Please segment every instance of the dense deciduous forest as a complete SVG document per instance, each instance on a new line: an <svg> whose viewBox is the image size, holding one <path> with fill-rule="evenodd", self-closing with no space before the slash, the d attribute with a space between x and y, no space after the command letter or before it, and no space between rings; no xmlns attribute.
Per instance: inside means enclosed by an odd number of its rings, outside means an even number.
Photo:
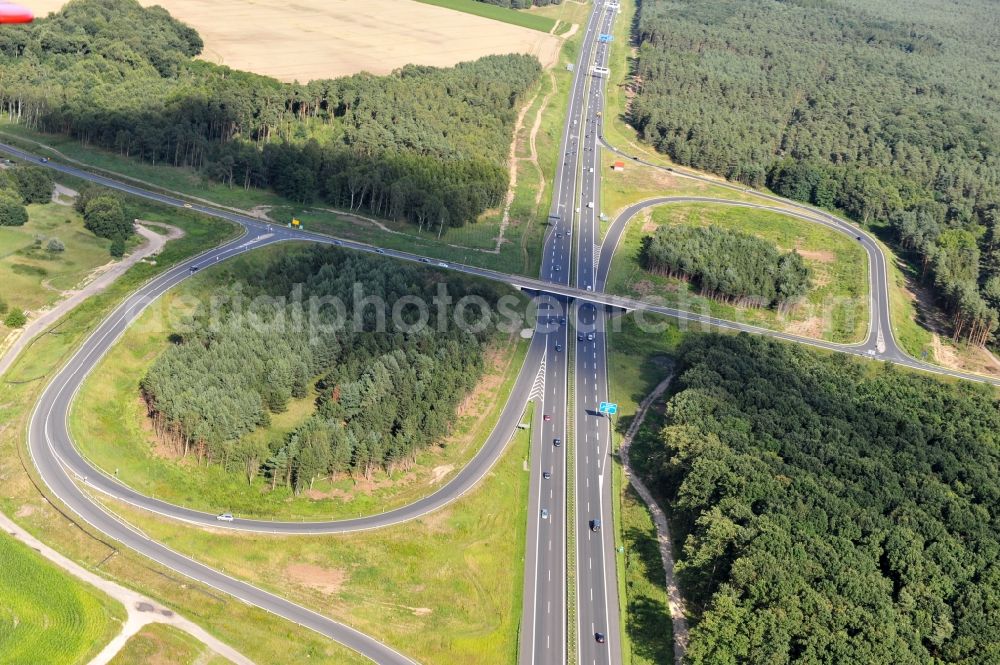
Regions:
<svg viewBox="0 0 1000 665"><path fill-rule="evenodd" d="M687 280L691 278L705 295L743 306L770 307L788 304L805 295L809 287L809 271L797 251L782 253L771 243L752 235L714 226L698 227L663 225L652 235L643 237L639 260L642 267L654 273Z"/></svg>
<svg viewBox="0 0 1000 665"><path fill-rule="evenodd" d="M393 469L407 466L419 451L440 440L450 429L457 405L482 375L484 351L494 339L492 328L477 332L460 329L452 316L444 317L446 329L439 329L436 307L430 304L438 286L433 273L364 255L316 247L290 252L224 293L217 307L203 306L194 316L187 331L174 335L174 344L159 357L141 382L141 391L158 435L182 456L189 454L246 475L248 483L263 471L272 483L301 490L322 476L348 472L368 477L377 468ZM390 305L416 297L430 306L430 327L411 331L382 327L372 305L355 310L354 284L364 284L366 297L378 297ZM285 411L291 399L317 395L314 414L288 436L267 442L245 435L268 423L271 414ZM450 296L480 295L492 304L498 299L500 286L449 281ZM312 310L310 298L340 298L345 310L327 305ZM418 321L416 308L400 309L408 325ZM302 299L299 311L292 296ZM335 318L346 316L343 327Z"/></svg>
<svg viewBox="0 0 1000 665"><path fill-rule="evenodd" d="M540 63L530 55L489 56L448 69L410 65L382 78L366 74L294 85L192 59L204 47L198 34L158 7L144 9L133 0L72 0L60 12L27 26L9 26L0 35L0 110L11 120L39 130L62 133L143 161L194 167L216 180L240 187L268 187L296 201L308 202L318 197L332 205L413 222L438 231L472 221L484 210L501 202L509 182L505 164L520 97L540 74Z"/></svg>
<svg viewBox="0 0 1000 665"><path fill-rule="evenodd" d="M737 336L690 336L681 344L664 430L636 442L674 516L675 537L685 544L677 566L689 607L697 614L686 656L691 663L995 663L1000 657L1000 405L992 388L969 383L947 384L885 366L877 368L838 355L830 356L744 334Z"/></svg>
<svg viewBox="0 0 1000 665"><path fill-rule="evenodd" d="M1000 306L1000 19L994 0L948 0L944 2L888 0L642 0L637 25L639 55L630 120L644 138L682 164L709 170L754 186L766 184L785 196L840 210L865 223L889 224L902 248L912 252L953 317L955 334L982 345L996 328Z"/></svg>

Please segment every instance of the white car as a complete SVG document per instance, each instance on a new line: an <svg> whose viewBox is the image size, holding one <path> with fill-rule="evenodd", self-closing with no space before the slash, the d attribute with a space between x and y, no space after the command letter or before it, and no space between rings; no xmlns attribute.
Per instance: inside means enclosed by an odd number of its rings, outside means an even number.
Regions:
<svg viewBox="0 0 1000 665"><path fill-rule="evenodd" d="M219 521L229 522L233 522L235 517L230 513L224 513L217 515L216 519Z"/></svg>
<svg viewBox="0 0 1000 665"><path fill-rule="evenodd" d="M541 511L541 518L544 519L548 519L549 515L549 511L548 510L543 508Z"/></svg>

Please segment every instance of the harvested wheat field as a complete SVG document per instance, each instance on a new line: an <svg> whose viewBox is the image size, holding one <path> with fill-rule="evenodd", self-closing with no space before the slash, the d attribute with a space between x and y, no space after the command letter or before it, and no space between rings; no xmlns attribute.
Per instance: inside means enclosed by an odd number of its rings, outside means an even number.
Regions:
<svg viewBox="0 0 1000 665"><path fill-rule="evenodd" d="M382 75L409 63L445 67L490 54L527 53L536 55L545 67L555 63L561 39L541 32L410 0L299 0L288 3L281 0L139 0L143 6L161 5L175 17L196 29L205 42L204 59L238 69L267 75L286 81L328 78L365 71ZM36 0L30 4L38 17L59 9L65 0Z"/></svg>

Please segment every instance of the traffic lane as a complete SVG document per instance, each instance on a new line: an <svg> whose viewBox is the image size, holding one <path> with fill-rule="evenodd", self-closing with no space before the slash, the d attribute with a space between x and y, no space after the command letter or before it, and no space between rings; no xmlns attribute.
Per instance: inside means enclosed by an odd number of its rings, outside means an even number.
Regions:
<svg viewBox="0 0 1000 665"><path fill-rule="evenodd" d="M541 438L535 459L539 460L539 472L549 471L552 477L540 480L540 502L532 518L537 536L535 555L538 561L533 612L535 617L533 656L538 662L553 662L563 659L565 643L565 546L565 461L564 446L554 444L565 440L566 427L564 407L566 396L565 326L560 326L548 334L544 371L545 381L543 396Z"/></svg>
<svg viewBox="0 0 1000 665"><path fill-rule="evenodd" d="M741 186L717 179L686 172L682 169L657 165L627 154L606 142L601 135L601 144L614 153L649 167L670 172L676 176L709 183L735 191L750 193L758 197L791 207L797 211L796 216L807 221L822 223L835 228L846 234L852 235L862 242L869 257L870 279L876 286L871 295L877 301L877 306L871 309L874 322L878 323L885 336L885 354L888 359L908 357L896 342L889 315L888 280L885 256L875 237L868 232L852 224L821 209ZM758 204L750 204L754 206L789 214L788 208L775 208ZM870 336L876 336L877 330L872 326L869 330ZM875 339L867 339L866 344L874 345ZM714 201L719 203L730 202L723 199Z"/></svg>
<svg viewBox="0 0 1000 665"><path fill-rule="evenodd" d="M599 351L600 317L596 309L589 308L580 318L597 328L594 338L578 341L578 413L577 424L579 448L578 486L580 491L577 529L579 534L578 569L580 596L578 603L579 631L581 638L581 662L617 662L615 656L620 650L620 642L611 624L616 623L618 614L611 608L608 587L614 577L609 569L603 546L606 530L594 531L595 519L608 526L614 524L610 514L610 500L606 504L602 489L606 482L610 483L608 459L610 441L605 418L597 413L599 403L606 400L606 385ZM594 636L598 633L605 635L606 643L598 644Z"/></svg>
<svg viewBox="0 0 1000 665"><path fill-rule="evenodd" d="M627 311L646 311L688 322L698 323L707 327L762 335L837 352L871 358L870 349L865 344L845 345L808 338L702 315L684 310L652 304L644 301L603 293L599 287L591 291L566 285L459 264L449 263L447 269L506 283L521 290L567 297ZM973 381L1000 385L1000 379L962 372L948 370L917 361L900 352L898 356L882 353L877 359L892 360L901 364L930 373ZM394 257L414 261L419 260L419 255L396 252ZM610 261L611 254L601 250L601 262ZM316 242L331 242L329 237L320 237ZM359 247L359 251L373 251L366 247Z"/></svg>
<svg viewBox="0 0 1000 665"><path fill-rule="evenodd" d="M597 371L595 332L586 332L582 340L577 338L577 418L578 470L577 477L578 497L577 530L579 534L577 555L578 595L577 599L580 642L579 655L581 663L617 662L616 655L620 655L620 643L616 636L609 638L610 612L607 587L615 575L609 573L603 552L603 531L593 531L595 520L610 524L605 516L600 488L603 483L602 444L609 443L606 434L602 443L602 429L594 417L602 393L606 394L603 378ZM599 179L595 134L592 130L587 136L589 150L584 159L584 226L581 233L586 249L578 254L579 274L578 285L588 290L594 287L593 249L596 245L597 219L600 210ZM581 325L588 331L597 331L597 308L583 305L580 313ZM593 79L593 91L588 100L587 117L595 117L600 104L600 78ZM603 645L597 642L596 634L605 636Z"/></svg>

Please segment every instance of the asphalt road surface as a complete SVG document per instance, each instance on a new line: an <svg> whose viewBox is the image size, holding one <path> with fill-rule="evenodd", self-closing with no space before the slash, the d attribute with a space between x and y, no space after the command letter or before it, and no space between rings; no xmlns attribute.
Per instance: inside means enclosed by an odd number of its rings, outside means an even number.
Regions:
<svg viewBox="0 0 1000 665"><path fill-rule="evenodd" d="M622 660L616 561L614 548L612 463L609 419L598 411L599 404L608 400L605 323L606 312L591 303L580 303L575 355L574 440L575 444L576 606L578 645L577 661L582 665L619 665ZM584 62L584 67L591 75L582 108L581 129L583 146L580 178L581 187L578 242L576 258L576 286L586 292L598 291L596 256L600 241L600 187L601 165L599 143L604 105L605 78L600 72L607 68L611 45L599 37L603 34L610 35L618 10L595 4L594 14L599 22L584 38L593 44L593 57Z"/></svg>

